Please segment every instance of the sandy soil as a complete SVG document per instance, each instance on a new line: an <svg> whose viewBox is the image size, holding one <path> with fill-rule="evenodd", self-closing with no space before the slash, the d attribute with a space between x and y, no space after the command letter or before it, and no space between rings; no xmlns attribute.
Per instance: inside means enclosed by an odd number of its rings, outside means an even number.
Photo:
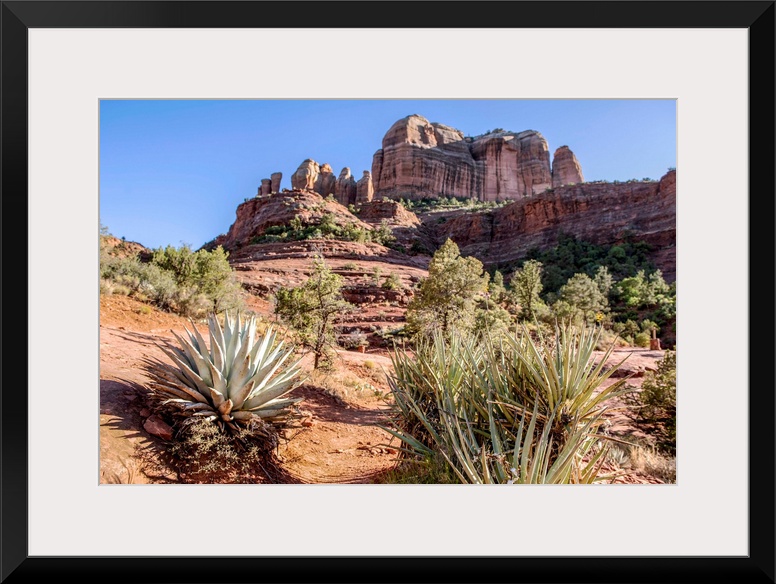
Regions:
<svg viewBox="0 0 776 584"><path fill-rule="evenodd" d="M300 405L309 416L304 422L311 425L285 429L285 436L294 439L281 443L278 453L287 470L301 482L320 483L369 483L374 476L395 465L397 440L377 426L389 422L390 403L383 397L389 390L382 371L391 364L386 355L340 351L338 368L351 370L353 382L338 392L307 382L292 393L305 398ZM144 464L158 452L160 440L144 431L143 424L150 414L144 407L142 387L148 380L142 369L142 358L152 357L165 358L157 344L175 340L169 330L183 331L184 326L191 326L187 320L158 310L124 296L102 296L101 301L100 350L100 401L101 469L102 483L125 482L140 483L172 481L173 473L164 473L158 460L151 460L152 477L143 473ZM302 364L311 370L310 359L305 359Z"/></svg>

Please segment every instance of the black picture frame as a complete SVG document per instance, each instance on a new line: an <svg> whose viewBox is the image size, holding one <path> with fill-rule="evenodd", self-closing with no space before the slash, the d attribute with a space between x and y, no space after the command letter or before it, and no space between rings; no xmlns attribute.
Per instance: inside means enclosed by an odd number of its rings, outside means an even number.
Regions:
<svg viewBox="0 0 776 584"><path fill-rule="evenodd" d="M433 22L420 18L410 23L393 2L115 1L30 1L2 1L2 244L2 271L8 284L2 291L3 323L2 347L1 507L0 580L7 582L53 582L72 578L80 582L314 582L331 580L341 582L685 582L724 583L774 582L774 341L767 325L774 326L774 20L774 1L624 1L454 2L436 3ZM271 21L305 29L329 26L355 28L434 27L503 27L505 20L522 28L740 28L749 30L749 324L749 391L757 397L749 400L749 555L745 557L346 557L110 557L29 557L27 550L27 444L29 413L26 398L28 351L28 274L27 31L35 27L86 28L266 27L271 7ZM423 15L420 2L412 2L412 10ZM757 328L751 324L756 306ZM380 14L380 22L373 24L373 14Z"/></svg>

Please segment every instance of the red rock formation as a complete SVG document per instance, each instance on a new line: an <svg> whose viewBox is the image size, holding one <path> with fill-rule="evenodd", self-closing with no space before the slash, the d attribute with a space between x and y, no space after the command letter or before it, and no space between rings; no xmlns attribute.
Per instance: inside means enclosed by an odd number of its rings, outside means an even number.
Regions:
<svg viewBox="0 0 776 584"><path fill-rule="evenodd" d="M371 174L369 171L364 171L362 179L357 182L356 189L356 204L360 204L374 200L373 199L374 193L374 189Z"/></svg>
<svg viewBox="0 0 776 584"><path fill-rule="evenodd" d="M537 132L529 130L517 134L508 132L495 132L475 139L470 146L471 153L481 171L481 189L474 198L486 201L498 201L521 198L542 192L551 186L549 151L546 140Z"/></svg>
<svg viewBox="0 0 776 584"><path fill-rule="evenodd" d="M280 192L280 186L282 178L282 172L276 172L271 174L271 192L274 193Z"/></svg>
<svg viewBox="0 0 776 584"><path fill-rule="evenodd" d="M360 206L358 211L360 219L368 223L375 224L380 224L383 220L387 221L389 225L404 226L417 226L421 223L419 218L413 212L409 211L401 204L395 201L385 200L374 200Z"/></svg>
<svg viewBox="0 0 776 584"><path fill-rule="evenodd" d="M319 223L324 214L333 214L335 223L341 225L352 223L365 230L372 229L370 225L360 220L341 205L333 201L326 200L316 193L308 191L283 191L283 192L261 197L252 198L237 207L235 220L227 234L218 236L209 247L221 245L229 251L248 245L253 237L264 235L268 227L288 225L297 216L305 226Z"/></svg>
<svg viewBox="0 0 776 584"><path fill-rule="evenodd" d="M266 178L261 180L261 185L259 189L258 195L267 195L271 193L271 180Z"/></svg>
<svg viewBox="0 0 776 584"><path fill-rule="evenodd" d="M416 198L444 196L470 197L476 189L476 165L466 144L462 133L449 127L431 123L420 115L411 115L396 122L388 131L383 139L382 148L376 152L373 158L372 171L376 193L381 196Z"/></svg>
<svg viewBox="0 0 776 584"><path fill-rule="evenodd" d="M445 125L431 122L416 114L397 121L385 135L381 148L373 157L372 172L377 196L416 198L447 196L493 200L515 199L541 192L551 185L549 150L545 139L537 132L531 130L518 133L500 131L473 138L466 138L460 131Z"/></svg>
<svg viewBox="0 0 776 584"><path fill-rule="evenodd" d="M487 266L509 263L522 258L531 247L547 248L556 244L561 232L601 245L618 243L629 235L638 240L648 242L653 248L652 259L667 281L674 281L676 269L676 204L675 171L670 171L659 182L607 183L590 183L560 187L547 192L519 200L493 211L462 214L438 225L429 225L438 243L450 237L459 245L462 255L475 255Z"/></svg>
<svg viewBox="0 0 776 584"><path fill-rule="evenodd" d="M564 145L558 148L554 154L552 166L552 186L553 188L569 184L576 184L583 183L584 179L580 165L576 157L569 147Z"/></svg>
<svg viewBox="0 0 776 584"><path fill-rule="evenodd" d="M313 190L324 197L335 193L336 178L331 167L328 163L325 163L320 166L320 174L317 176Z"/></svg>
<svg viewBox="0 0 776 584"><path fill-rule="evenodd" d="M335 197L340 204L347 206L351 204L355 204L356 200L357 187L356 182L350 171L350 168L344 167L336 181L335 188Z"/></svg>
<svg viewBox="0 0 776 584"><path fill-rule="evenodd" d="M318 163L311 159L305 159L291 177L292 189L299 190L314 190L320 171Z"/></svg>

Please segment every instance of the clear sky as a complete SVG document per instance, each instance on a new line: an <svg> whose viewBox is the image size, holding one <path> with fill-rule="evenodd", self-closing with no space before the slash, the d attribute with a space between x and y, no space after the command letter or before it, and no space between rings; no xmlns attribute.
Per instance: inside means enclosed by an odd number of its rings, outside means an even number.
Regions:
<svg viewBox="0 0 776 584"><path fill-rule="evenodd" d="M472 136L497 128L518 132L530 129L540 132L548 142L551 155L559 146L568 145L578 158L586 181L659 178L671 167L676 167L676 105L674 100L446 100L102 100L100 106L100 221L113 234L152 248L187 243L195 249L222 233L226 233L235 218L236 206L256 194L261 180L280 170L283 174L281 188L290 188L290 177L305 158L331 165L336 175L347 165L357 180L371 167L372 157L392 123L408 115L419 114L433 122L444 123Z"/></svg>

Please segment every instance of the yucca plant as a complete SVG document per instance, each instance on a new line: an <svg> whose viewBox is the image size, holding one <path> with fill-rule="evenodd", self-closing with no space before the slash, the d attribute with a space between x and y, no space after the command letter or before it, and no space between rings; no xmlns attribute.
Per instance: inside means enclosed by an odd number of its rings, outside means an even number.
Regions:
<svg viewBox="0 0 776 584"><path fill-rule="evenodd" d="M283 398L302 382L298 362L284 366L294 348L285 348L270 326L263 336L257 336L255 316L242 319L239 313L233 316L226 312L223 327L213 313L208 318L209 346L192 321L193 332L186 329L187 337L173 333L181 347L159 346L174 364L146 359L146 370L152 379L149 389L163 407L172 408L177 416L191 420L201 418L215 423L223 430L235 433L242 427L265 426L256 422L280 424L287 422L292 413L292 406L302 398Z"/></svg>
<svg viewBox="0 0 776 584"><path fill-rule="evenodd" d="M591 420L599 420L605 409L612 409L611 399L632 391L626 386L626 378L619 379L607 387L602 387L627 358L627 356L606 372L604 366L613 349L613 345L603 354L597 364L593 364L593 354L600 338L601 328L596 326L579 328L571 326L556 327L553 337L534 340L524 327L521 335L507 336L500 351L493 353L501 358L487 359L483 382L492 387L499 411L510 423L515 423L520 414L535 408L541 418L554 411L552 434L559 446L563 444L565 435L576 427Z"/></svg>
<svg viewBox="0 0 776 584"><path fill-rule="evenodd" d="M526 329L498 344L468 338L445 339L440 335L418 345L414 355L399 350L392 356L395 373L389 380L401 417L396 426L387 430L405 442L408 451L428 456L432 451L441 454L463 483L587 483L602 479L598 475L606 448L593 451L593 447L602 437L597 433L610 399L624 392L622 381L602 390L602 385L614 370L604 373L602 364L592 365L592 352L600 332L558 329L554 342L534 341Z"/></svg>

